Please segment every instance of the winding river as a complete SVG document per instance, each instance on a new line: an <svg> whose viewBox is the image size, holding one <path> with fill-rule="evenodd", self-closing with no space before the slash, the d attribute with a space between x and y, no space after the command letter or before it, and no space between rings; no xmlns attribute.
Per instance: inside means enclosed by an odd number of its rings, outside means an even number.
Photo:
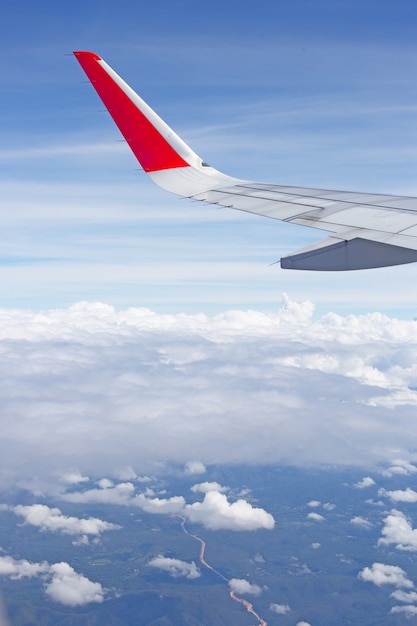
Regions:
<svg viewBox="0 0 417 626"><path fill-rule="evenodd" d="M229 580L207 562L205 558L206 542L197 535L188 531L185 525L186 519L181 516L177 516L181 521L181 527L184 533L200 543L200 548L199 559L201 564L221 578L224 582L229 583ZM243 598L239 597L232 589L229 593L230 597L235 601L241 604L246 608L247 612L254 616L257 619L260 626L268 626L267 622L261 617L257 613L254 609L252 603Z"/></svg>

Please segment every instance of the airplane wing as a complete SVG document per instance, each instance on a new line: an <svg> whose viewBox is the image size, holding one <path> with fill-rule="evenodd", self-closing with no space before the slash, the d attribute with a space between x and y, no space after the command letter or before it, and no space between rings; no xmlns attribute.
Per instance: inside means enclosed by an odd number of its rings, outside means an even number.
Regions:
<svg viewBox="0 0 417 626"><path fill-rule="evenodd" d="M377 194L327 190L261 183L230 177L207 165L97 54L85 51L74 51L75 56L144 170L157 185L176 195L330 232L330 236L279 260L282 268L309 270L352 270L396 265L417 261L417 198Z"/></svg>

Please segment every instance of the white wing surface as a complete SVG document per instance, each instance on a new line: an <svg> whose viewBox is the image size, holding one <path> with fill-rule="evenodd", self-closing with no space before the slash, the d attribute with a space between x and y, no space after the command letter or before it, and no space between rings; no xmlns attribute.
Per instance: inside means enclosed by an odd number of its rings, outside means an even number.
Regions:
<svg viewBox="0 0 417 626"><path fill-rule="evenodd" d="M396 265L417 261L417 198L386 195L327 190L260 183L230 177L207 165L181 139L96 53L77 50L74 54L127 142L144 170L157 185L176 195L330 232L328 237L281 259L281 267L288 269L319 270L351 270Z"/></svg>

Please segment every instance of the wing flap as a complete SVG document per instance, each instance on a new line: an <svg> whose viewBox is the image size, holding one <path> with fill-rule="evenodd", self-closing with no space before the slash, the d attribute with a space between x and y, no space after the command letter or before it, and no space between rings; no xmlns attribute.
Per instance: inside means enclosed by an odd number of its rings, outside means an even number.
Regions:
<svg viewBox="0 0 417 626"><path fill-rule="evenodd" d="M417 250L412 250L398 246L377 241L371 241L358 237L346 240L342 240L336 237L329 237L321 241L281 259L280 263L283 269L313 270L324 271L341 271L367 269L410 263L417 261Z"/></svg>

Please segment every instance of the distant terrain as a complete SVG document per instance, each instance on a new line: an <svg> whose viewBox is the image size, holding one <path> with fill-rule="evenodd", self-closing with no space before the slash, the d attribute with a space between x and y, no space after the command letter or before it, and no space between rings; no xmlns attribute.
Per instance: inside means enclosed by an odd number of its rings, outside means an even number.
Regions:
<svg viewBox="0 0 417 626"><path fill-rule="evenodd" d="M413 529L417 498L413 465L400 463L377 470L343 469L298 469L290 467L209 466L204 473L189 473L175 467L161 475L126 481L90 479L70 485L54 496L38 496L26 491L2 494L0 514L0 586L8 622L16 626L35 624L44 626L67 625L203 626L252 625L257 621L244 607L229 595L235 584L237 595L251 603L262 624L327 626L342 625L395 625L417 616L417 564L415 558L417 530ZM184 532L181 526L181 511L175 512L176 505L185 512L184 528L206 543L204 558L215 573L200 562L200 542ZM259 527L253 531L211 527L246 523L251 516ZM190 506L202 502L205 509ZM231 508L240 499L240 508ZM90 518L90 526L80 523Z"/></svg>

